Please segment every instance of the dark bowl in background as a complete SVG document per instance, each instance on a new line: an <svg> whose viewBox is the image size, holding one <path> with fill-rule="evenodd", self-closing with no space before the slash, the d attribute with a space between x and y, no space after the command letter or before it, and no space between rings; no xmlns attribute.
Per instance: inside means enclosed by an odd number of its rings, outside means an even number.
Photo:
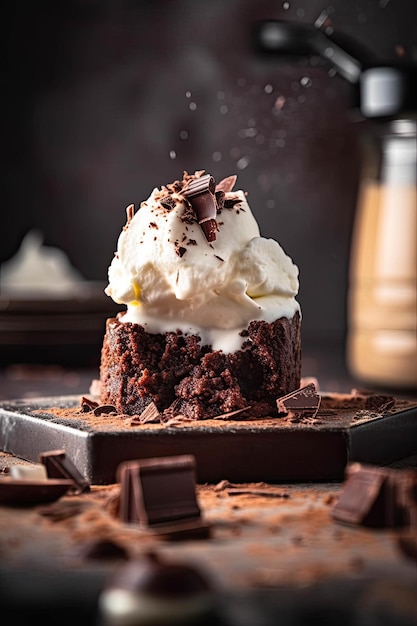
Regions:
<svg viewBox="0 0 417 626"><path fill-rule="evenodd" d="M114 303L103 291L105 285L94 282L84 284L70 296L52 297L48 294L31 294L26 296L4 291L0 294L0 367L16 363L58 364L85 367L95 367L99 364L101 348L105 329L106 319L113 316L122 308Z"/></svg>

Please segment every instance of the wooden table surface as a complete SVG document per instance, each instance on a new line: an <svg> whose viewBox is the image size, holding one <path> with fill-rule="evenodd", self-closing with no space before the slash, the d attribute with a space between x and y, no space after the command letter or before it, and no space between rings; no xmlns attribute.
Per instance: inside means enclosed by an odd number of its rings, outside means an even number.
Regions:
<svg viewBox="0 0 417 626"><path fill-rule="evenodd" d="M212 523L212 536L209 540L165 542L133 527L126 527L115 516L111 503L117 496L118 485L96 487L82 496L64 496L58 503L28 508L0 507L0 606L9 623L21 623L36 616L47 624L98 624L97 601L108 577L120 563L80 558L80 548L96 527L98 537L107 537L123 545L133 559L151 547L168 559L189 561L208 574L217 588L218 615L209 623L230 626L267 626L277 624L329 623L356 626L397 626L417 624L417 563L399 548L404 529L372 529L338 523L332 517L332 509L344 484L334 483L260 484L239 485L247 494L232 495L226 485L196 485L203 516ZM98 372L93 368L14 364L0 370L0 400L85 393ZM303 375L317 377L321 387L331 391L347 391L360 385L348 376L342 354L318 351L305 353ZM23 461L1 452L0 469ZM416 456L395 464L398 469L417 467ZM67 518L59 518L59 505L67 512ZM413 397L414 392L407 392L405 397ZM260 489L271 493L256 494Z"/></svg>

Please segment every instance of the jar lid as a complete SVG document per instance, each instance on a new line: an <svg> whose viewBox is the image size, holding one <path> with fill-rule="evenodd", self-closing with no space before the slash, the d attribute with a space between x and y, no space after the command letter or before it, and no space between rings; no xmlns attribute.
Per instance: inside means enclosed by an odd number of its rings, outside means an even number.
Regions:
<svg viewBox="0 0 417 626"><path fill-rule="evenodd" d="M388 118L400 115L416 115L417 111L417 65L396 65L388 63L386 64L379 64L373 67L363 68L359 77L356 99L356 105L365 118Z"/></svg>
<svg viewBox="0 0 417 626"><path fill-rule="evenodd" d="M322 30L322 20L315 24L296 23L279 20L261 20L254 25L253 40L257 51L267 55L301 57L318 56L351 84L353 89L352 108L366 118L391 118L409 116L415 118L417 113L417 64L395 59L383 60L365 46L342 33L334 33L330 36Z"/></svg>

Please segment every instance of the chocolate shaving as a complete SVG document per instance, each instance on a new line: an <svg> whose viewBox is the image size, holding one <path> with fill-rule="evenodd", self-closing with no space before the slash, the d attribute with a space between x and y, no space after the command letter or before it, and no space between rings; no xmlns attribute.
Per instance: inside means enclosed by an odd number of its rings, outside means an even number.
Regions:
<svg viewBox="0 0 417 626"><path fill-rule="evenodd" d="M227 489L227 494L231 496L247 495L254 496L264 497L281 498L290 498L290 493L274 488L269 489L249 488L242 488L238 487L236 488L231 488Z"/></svg>
<svg viewBox="0 0 417 626"><path fill-rule="evenodd" d="M130 204L126 209L127 219L127 223L130 223L134 216L134 204Z"/></svg>
<svg viewBox="0 0 417 626"><path fill-rule="evenodd" d="M92 411L99 406L98 402L92 400L84 396L81 399L81 408L82 412L90 412Z"/></svg>
<svg viewBox="0 0 417 626"><path fill-rule="evenodd" d="M215 190L218 191L222 191L226 193L232 191L237 179L237 175L232 175L221 180L216 186Z"/></svg>
<svg viewBox="0 0 417 626"><path fill-rule="evenodd" d="M93 411L93 412L95 416L99 416L105 414L117 413L117 408L112 405L98 405Z"/></svg>
<svg viewBox="0 0 417 626"><path fill-rule="evenodd" d="M74 484L74 491L77 493L82 493L90 490L90 486L87 480L85 479L72 462L66 455L65 450L54 450L41 453L39 456L39 460L45 467L47 472L48 478L59 479L65 479L72 480Z"/></svg>
<svg viewBox="0 0 417 626"><path fill-rule="evenodd" d="M215 183L214 178L209 174L191 180L187 186L182 192L183 196L189 201L195 213L198 222L201 227L208 242L214 241L216 238L217 224L216 220L217 210L216 198L214 194L215 190Z"/></svg>
<svg viewBox="0 0 417 626"><path fill-rule="evenodd" d="M182 194L188 199L193 197L204 193L209 192L213 195L215 192L216 186L215 181L212 175L207 174L197 178L192 179L187 186L183 189Z"/></svg>
<svg viewBox="0 0 417 626"><path fill-rule="evenodd" d="M252 407L248 406L236 410L219 415L214 417L213 419L218 420L227 420L232 418L237 415L242 413L250 409Z"/></svg>
<svg viewBox="0 0 417 626"><path fill-rule="evenodd" d="M130 423L132 426L147 423L159 423L161 420L161 416L159 411L155 403L151 401L142 412L141 414L133 417Z"/></svg>
<svg viewBox="0 0 417 626"><path fill-rule="evenodd" d="M179 413L166 418L161 419L161 422L167 427L175 427L184 425L185 423L193 421L193 418L187 416L183 414Z"/></svg>
<svg viewBox="0 0 417 626"><path fill-rule="evenodd" d="M167 197L163 197L160 201L160 203L166 210L171 211L176 205L176 201L170 196L165 196Z"/></svg>
<svg viewBox="0 0 417 626"><path fill-rule="evenodd" d="M215 194L216 201L218 210L219 212L223 208L225 199L225 193L222 191L216 191Z"/></svg>

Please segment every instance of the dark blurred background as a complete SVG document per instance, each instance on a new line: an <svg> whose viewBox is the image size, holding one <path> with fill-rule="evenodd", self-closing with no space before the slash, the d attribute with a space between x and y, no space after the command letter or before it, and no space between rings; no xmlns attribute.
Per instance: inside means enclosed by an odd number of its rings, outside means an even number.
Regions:
<svg viewBox="0 0 417 626"><path fill-rule="evenodd" d="M60 247L86 279L105 282L119 233L125 221L125 207L132 202L137 206L155 187L182 176L183 170L206 169L218 179L238 173L238 187L244 189L264 236L276 238L299 267L304 341L320 341L323 336L342 341L346 330L346 299L350 237L354 215L359 169L358 131L350 111L350 86L318 59L267 59L256 55L251 45L251 29L256 19L277 18L312 23L326 10L330 31L342 32L366 44L382 57L417 56L417 1L409 0L334 0L329 6L321 0L209 0L67 0L63 2L10 2L2 20L7 49L4 58L3 96L3 217L7 224L0 229L0 263L15 254L25 234L34 227L43 233L45 245Z"/></svg>

